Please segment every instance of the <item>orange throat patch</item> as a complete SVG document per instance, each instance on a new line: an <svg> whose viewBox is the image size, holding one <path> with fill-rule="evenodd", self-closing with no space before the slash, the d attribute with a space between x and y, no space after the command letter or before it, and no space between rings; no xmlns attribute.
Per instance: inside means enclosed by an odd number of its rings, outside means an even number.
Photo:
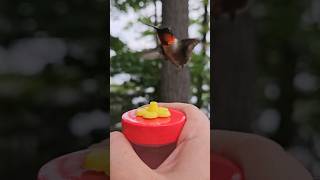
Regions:
<svg viewBox="0 0 320 180"><path fill-rule="evenodd" d="M175 43L176 39L172 34L166 33L161 35L160 34L159 38L161 42L161 44L166 45L171 45Z"/></svg>

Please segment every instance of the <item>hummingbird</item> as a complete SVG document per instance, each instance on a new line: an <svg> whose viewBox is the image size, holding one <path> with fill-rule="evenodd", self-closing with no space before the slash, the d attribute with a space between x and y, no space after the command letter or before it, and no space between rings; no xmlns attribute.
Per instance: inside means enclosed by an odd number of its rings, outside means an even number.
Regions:
<svg viewBox="0 0 320 180"><path fill-rule="evenodd" d="M224 14L228 14L231 20L234 21L235 17L239 14L242 13L248 9L248 0L216 0L214 1L213 10L213 16L215 17L219 17L219 16Z"/></svg>
<svg viewBox="0 0 320 180"><path fill-rule="evenodd" d="M179 68L183 68L183 67L189 60L191 56L192 52L192 51L196 45L201 41L199 40L194 38L178 40L174 34L172 33L171 29L167 27L161 28L148 24L144 23L142 23L148 26L152 27L156 30L158 38L160 42L160 46L162 53L164 56L166 60L168 60Z"/></svg>

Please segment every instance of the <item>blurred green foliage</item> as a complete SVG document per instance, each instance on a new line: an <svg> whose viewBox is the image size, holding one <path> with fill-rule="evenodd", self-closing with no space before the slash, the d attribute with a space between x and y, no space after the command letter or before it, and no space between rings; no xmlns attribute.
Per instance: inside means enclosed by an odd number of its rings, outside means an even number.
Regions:
<svg viewBox="0 0 320 180"><path fill-rule="evenodd" d="M272 108L276 110L279 114L279 125L274 131L267 133L260 128L258 132L269 136L278 142L297 157L315 174L319 175L314 169L320 165L319 149L317 147L319 143L320 123L319 119L320 99L319 77L320 73L320 55L319 51L320 33L319 22L320 18L319 14L320 10L318 6L314 6L316 2L312 0L308 1L290 0L279 1L275 0L266 1L262 0L258 0L253 5L251 11L257 25L258 49L257 63L258 67L258 105L261 111ZM258 12L258 9L263 10Z"/></svg>
<svg viewBox="0 0 320 180"><path fill-rule="evenodd" d="M130 80L123 83L119 85L115 84L111 84L110 89L110 109L112 122L119 122L121 117L121 113L133 108L141 104L134 105L131 100L135 97L145 97L148 99L157 99L159 92L158 93L159 85L160 61L154 60L148 61L141 59L140 54L136 52L132 52L117 38L111 36L111 49L115 51L116 55L111 58L110 65L110 76L113 77L118 74L123 73L130 74ZM145 88L151 87L155 88L155 92L145 92Z"/></svg>
<svg viewBox="0 0 320 180"><path fill-rule="evenodd" d="M136 11L142 8L144 8L150 3L154 1L148 0L111 0L112 4L110 4L114 6L118 9L122 11L126 11L125 12L129 9L127 8L132 8Z"/></svg>
<svg viewBox="0 0 320 180"><path fill-rule="evenodd" d="M257 4L265 6L265 14L256 17L257 21L259 44L258 53L259 79L265 87L269 83L273 83L280 88L280 94L292 94L289 98L296 102L309 101L319 101L319 85L318 80L312 82L308 81L313 78L319 77L320 54L316 47L319 46L320 32L316 22L308 22L305 18L312 18L311 14L315 12L310 12L311 2L293 1L258 1ZM318 103L310 103L311 106L306 109L311 111L305 114L308 116L301 120L302 126L308 125L308 121L313 119L314 115L319 111L310 110L316 107ZM312 87L308 89L302 89L306 86L310 85L297 82L297 78L302 72L311 76L304 79L306 82L310 82ZM277 107L280 100L276 98L271 100L263 94L259 94L264 98L265 105ZM302 107L304 103L290 104L289 100L287 106L296 106L292 112L299 111ZM293 135L292 139L296 138Z"/></svg>
<svg viewBox="0 0 320 180"><path fill-rule="evenodd" d="M0 162L0 179L36 179L39 168L48 161L58 156L85 148L91 144L105 138L108 134L102 129L97 129L81 136L75 135L71 130L72 120L80 113L88 113L96 111L107 112L109 107L106 91L106 72L107 66L105 54L106 20L106 0L89 0L69 1L71 0L53 1L31 0L24 1L12 0L0 1L0 106ZM28 41L30 46L34 45L39 39L44 40L50 45L50 39L57 39L64 47L51 46L49 47L66 49L66 52L62 52L61 59L49 62L50 56L57 49L46 48L47 43L34 48L40 48L32 52L26 50L34 47L24 47L17 51L16 45ZM27 74L20 71L21 69L37 67L44 62L39 71ZM20 55L21 51L29 55L25 56ZM44 51L44 56L37 54ZM33 59L39 57L39 62ZM12 66L11 62L18 62ZM17 56L21 59L12 59Z"/></svg>

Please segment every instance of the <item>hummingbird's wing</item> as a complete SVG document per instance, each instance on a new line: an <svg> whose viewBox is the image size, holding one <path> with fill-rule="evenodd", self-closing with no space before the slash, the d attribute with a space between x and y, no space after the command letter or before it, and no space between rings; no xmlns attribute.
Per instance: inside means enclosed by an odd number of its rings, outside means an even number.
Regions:
<svg viewBox="0 0 320 180"><path fill-rule="evenodd" d="M178 67L182 66L187 63L190 58L193 49L200 41L197 39L184 39L182 40L177 42L177 43L170 45L163 45L161 46L163 55L164 55L165 59L170 61L172 63Z"/></svg>
<svg viewBox="0 0 320 180"><path fill-rule="evenodd" d="M179 42L183 58L181 58L183 61L184 62L180 62L180 64L186 64L189 59L190 59L192 52L192 51L196 45L200 42L200 40L192 38L193 39L184 39Z"/></svg>
<svg viewBox="0 0 320 180"><path fill-rule="evenodd" d="M214 2L213 15L214 17L218 17L224 14L228 14L233 21L236 15L245 12L243 11L247 11L249 5L248 0L215 0Z"/></svg>

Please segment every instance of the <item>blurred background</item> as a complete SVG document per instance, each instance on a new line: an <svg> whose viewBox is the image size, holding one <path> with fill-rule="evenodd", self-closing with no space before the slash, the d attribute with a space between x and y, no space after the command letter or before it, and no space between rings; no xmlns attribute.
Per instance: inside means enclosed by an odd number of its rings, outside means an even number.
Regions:
<svg viewBox="0 0 320 180"><path fill-rule="evenodd" d="M44 163L58 156L85 148L91 144L102 140L107 137L109 103L108 105L107 65L105 56L107 32L106 8L107 0L65 0L53 1L31 0L20 1L16 0L1 0L0 5L0 146L0 179L36 179L37 172Z"/></svg>
<svg viewBox="0 0 320 180"><path fill-rule="evenodd" d="M162 60L147 60L144 56L145 50L156 47L154 31L138 22L139 18L150 23L160 24L162 20L162 3L158 0L110 0L110 17L108 16L105 0L66 0L54 1L28 0L24 1L12 0L1 0L0 5L0 167L0 177L7 179L34 179L38 170L45 162L63 154L85 148L89 145L106 137L105 129L109 126L109 104L107 70L108 66L105 59L106 49L107 18L110 18L110 105L112 122L110 128L119 128L119 121L122 113L153 100L159 101ZM215 128L257 133L275 140L298 159L316 176L320 176L320 91L319 86L320 60L320 2L316 0L301 1L297 0L251 0L217 0L210 4L208 1L189 0L188 9L188 36L206 40L195 48L192 59L187 66L191 73L190 83L191 89L188 95L188 102L195 104L207 113L210 112L210 64L211 68L211 116L214 120L212 124ZM213 37L213 54L210 62L210 47L209 20L205 21L206 13L210 13L210 8L215 17L211 28Z"/></svg>
<svg viewBox="0 0 320 180"><path fill-rule="evenodd" d="M171 1L169 0L162 1L158 0L111 0L110 13L110 89L111 129L119 129L121 126L120 122L122 113L148 103L153 100L158 101L170 101L188 102L196 105L209 115L210 109L210 63L209 59L210 55L210 40L209 25L210 5L208 0ZM183 69L178 72L173 65L158 58L150 58L149 51L157 47L157 41L156 32L151 28L138 21L142 21L151 24L169 26L178 38L197 38L202 41L195 48L191 59ZM173 11L167 10L172 7L177 8ZM163 81L167 82L171 81L171 87Z"/></svg>
<svg viewBox="0 0 320 180"><path fill-rule="evenodd" d="M316 176L320 176L320 64L320 1L316 0L301 1L297 0L254 0L250 1L244 0L216 0L212 10L215 17L213 32L214 49L213 54L214 58L213 83L214 128L256 133L271 138L281 144L285 149L299 160Z"/></svg>

